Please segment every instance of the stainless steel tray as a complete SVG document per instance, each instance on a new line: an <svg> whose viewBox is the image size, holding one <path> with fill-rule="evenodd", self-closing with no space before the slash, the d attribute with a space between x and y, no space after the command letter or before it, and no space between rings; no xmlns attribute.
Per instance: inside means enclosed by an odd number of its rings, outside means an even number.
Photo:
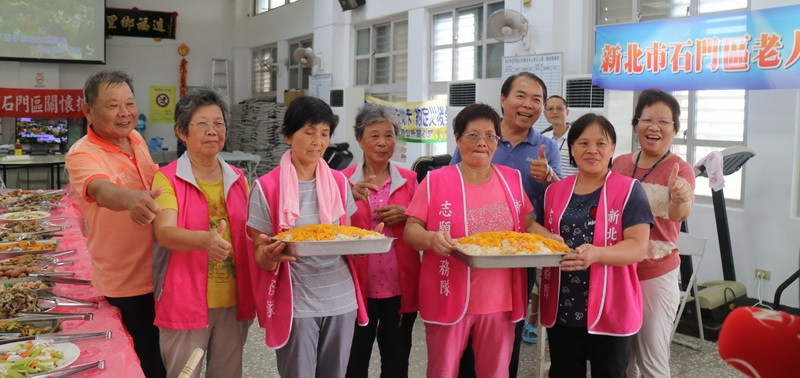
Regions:
<svg viewBox="0 0 800 378"><path fill-rule="evenodd" d="M32 250L12 249L0 250L0 260L6 259L17 256L25 254L30 254L51 253L56 251L58 247L59 243L59 239L45 239L43 240L36 240L37 243L50 243L54 244L52 248L50 248L39 250ZM0 245L9 245L19 243L17 242L0 242Z"/></svg>
<svg viewBox="0 0 800 378"><path fill-rule="evenodd" d="M394 238L383 238L381 239L353 240L339 241L318 241L296 242L284 242L287 244L286 255L301 257L318 256L353 255L387 253L391 248Z"/></svg>
<svg viewBox="0 0 800 378"><path fill-rule="evenodd" d="M507 268L530 267L558 267L564 254L550 254L508 255L471 255L457 249L450 253L454 257L465 264L473 268Z"/></svg>

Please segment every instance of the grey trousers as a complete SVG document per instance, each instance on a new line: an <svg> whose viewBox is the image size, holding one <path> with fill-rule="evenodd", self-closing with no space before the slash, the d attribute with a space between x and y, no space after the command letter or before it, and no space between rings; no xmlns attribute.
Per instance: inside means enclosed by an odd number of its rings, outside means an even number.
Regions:
<svg viewBox="0 0 800 378"><path fill-rule="evenodd" d="M223 378L242 377L242 364L243 350L251 320L236 321L237 306L209 310L209 324L208 328L193 330L174 330L160 327L160 343L161 355L167 371L167 377L178 377L194 349L198 347L204 349L206 362L206 378L218 377ZM193 372L192 377L196 378L200 376L200 365Z"/></svg>
<svg viewBox="0 0 800 378"><path fill-rule="evenodd" d="M310 318L294 318L291 330L287 344L276 351L277 366L281 378L307 378L312 377L339 378L345 376L350 353L356 319L356 310L342 315Z"/></svg>

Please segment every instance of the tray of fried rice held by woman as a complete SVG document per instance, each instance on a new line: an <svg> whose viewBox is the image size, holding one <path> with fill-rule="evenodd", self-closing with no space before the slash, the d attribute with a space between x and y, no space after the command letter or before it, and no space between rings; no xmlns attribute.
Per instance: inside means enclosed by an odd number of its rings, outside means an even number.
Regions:
<svg viewBox="0 0 800 378"><path fill-rule="evenodd" d="M337 226L325 224L303 226L277 234L273 239L282 241L287 244L286 255L302 257L316 256L355 255L385 253L390 250L394 238L388 238L380 233L351 226Z"/></svg>
<svg viewBox="0 0 800 378"><path fill-rule="evenodd" d="M454 244L456 248L451 255L472 268L505 268L528 267L552 267L559 266L563 255L570 252L569 248L564 244L537 234L523 233L508 231L496 231L479 233L457 239Z"/></svg>

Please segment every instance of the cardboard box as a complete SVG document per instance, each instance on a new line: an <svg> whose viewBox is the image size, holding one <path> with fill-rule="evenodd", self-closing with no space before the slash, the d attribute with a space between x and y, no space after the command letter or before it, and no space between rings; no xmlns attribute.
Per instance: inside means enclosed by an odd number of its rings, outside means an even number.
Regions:
<svg viewBox="0 0 800 378"><path fill-rule="evenodd" d="M305 95L305 92L302 90L285 90L284 93L284 106L288 108L289 105L295 98L300 97Z"/></svg>

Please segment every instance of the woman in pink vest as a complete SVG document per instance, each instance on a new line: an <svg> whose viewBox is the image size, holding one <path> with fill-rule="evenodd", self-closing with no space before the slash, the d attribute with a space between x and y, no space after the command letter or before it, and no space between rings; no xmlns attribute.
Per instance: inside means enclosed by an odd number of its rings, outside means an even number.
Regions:
<svg viewBox="0 0 800 378"><path fill-rule="evenodd" d="M524 191L520 172L516 169L490 164L500 138L500 117L489 105L473 104L464 108L454 120L454 134L463 160L458 164L431 171L420 185L409 206L404 238L413 249L424 250L420 275L420 316L425 323L428 358L427 377L457 377L459 370L459 359L470 337L475 356L475 370L478 377L508 377L516 322L525 317L527 294L526 269L472 269L449 255L454 248L453 239L486 231L500 231L535 232L560 239L535 222L531 214L532 207Z"/></svg>
<svg viewBox="0 0 800 378"><path fill-rule="evenodd" d="M693 167L677 155L670 152L673 139L680 129L680 104L672 95L657 89L648 89L640 93L632 123L640 147L639 151L619 156L613 162L612 171L639 180L648 196L655 223L650 235L646 259L638 264L637 271L643 295L644 322L641 329L634 338L630 356L628 376L670 377L669 359L672 328L680 302L679 285L679 272L680 260L677 243L681 222L689 216L694 198L695 177Z"/></svg>
<svg viewBox="0 0 800 378"><path fill-rule="evenodd" d="M188 149L179 159L162 168L154 177L153 188L162 190L156 200L161 209L154 221L154 231L157 241L153 262L156 309L155 325L159 327L161 354L169 377L177 377L196 347L206 350L206 377L241 377L243 349L249 327L255 317L247 262L252 252L252 245L246 234L246 210L248 186L242 171L224 162L217 154L225 144L226 128L230 117L228 100L210 89L204 88L181 97L175 108L175 133ZM193 376L200 376L198 368Z"/></svg>
<svg viewBox="0 0 800 378"><path fill-rule="evenodd" d="M351 217L352 225L371 230L384 223L383 235L395 238L391 251L384 254L373 254L352 258L362 293L367 299L367 312L370 320L366 327L356 327L347 370L347 378L368 377L370 359L376 335L381 356L381 377L407 377L413 327L417 315L420 254L403 241L403 229L407 220L406 209L417 187L416 172L398 166L390 161L394 152L398 123L395 110L386 106L367 103L359 111L354 129L356 138L364 153L364 163L351 166L342 171L348 178L358 209Z"/></svg>
<svg viewBox="0 0 800 378"><path fill-rule="evenodd" d="M605 117L590 113L577 119L571 126L567 139L570 155L570 164L578 167L578 173L551 185L546 191L544 214L545 227L560 234L575 253L565 255L559 268L543 268L540 292L540 310L542 324L548 328L551 367L549 373L550 377L585 377L589 360L593 376L614 377L625 377L631 340L642 324L642 299L635 265L645 257L649 232L653 221L646 195L639 182L628 177L611 172L611 159L615 150L616 136L613 126Z"/></svg>
<svg viewBox="0 0 800 378"><path fill-rule="evenodd" d="M248 227L256 248L251 271L255 304L260 326L265 329L265 344L275 349L278 370L282 378L345 377L356 319L361 326L367 323L366 313L358 286L357 277L352 273L353 265L342 255L295 257L284 254L286 243L271 241L269 237L282 231L309 224L323 224L346 225L356 208L345 177L341 172L331 170L322 158L338 121L329 106L321 100L313 97L300 97L293 100L286 111L281 131L291 150L283 154L279 166L259 178L253 185L249 201Z"/></svg>

